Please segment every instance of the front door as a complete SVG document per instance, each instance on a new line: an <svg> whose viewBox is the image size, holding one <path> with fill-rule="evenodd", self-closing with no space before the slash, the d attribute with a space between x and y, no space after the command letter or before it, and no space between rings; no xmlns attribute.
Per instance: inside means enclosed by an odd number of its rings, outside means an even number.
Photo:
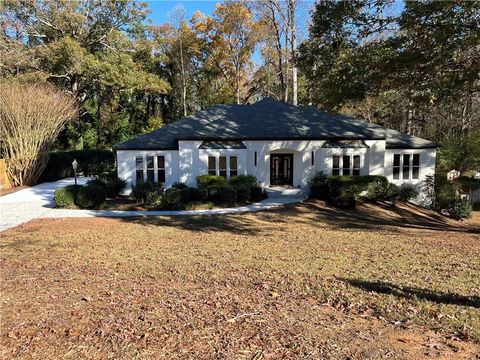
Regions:
<svg viewBox="0 0 480 360"><path fill-rule="evenodd" d="M270 185L293 185L293 154L271 154L270 157L271 168L270 171Z"/></svg>

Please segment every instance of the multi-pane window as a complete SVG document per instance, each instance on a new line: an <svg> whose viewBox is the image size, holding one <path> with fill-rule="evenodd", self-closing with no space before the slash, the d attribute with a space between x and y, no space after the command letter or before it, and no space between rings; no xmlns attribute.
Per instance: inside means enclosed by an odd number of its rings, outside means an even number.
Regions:
<svg viewBox="0 0 480 360"><path fill-rule="evenodd" d="M340 175L340 156L333 156L333 162L332 175L335 176Z"/></svg>
<svg viewBox="0 0 480 360"><path fill-rule="evenodd" d="M136 164L136 182L139 182L144 181L143 162L143 157L137 157L135 158Z"/></svg>
<svg viewBox="0 0 480 360"><path fill-rule="evenodd" d="M358 176L360 175L360 155L354 155L353 158L353 175Z"/></svg>
<svg viewBox="0 0 480 360"><path fill-rule="evenodd" d="M208 156L208 174L214 176L221 176L225 178L230 178L238 175L238 157L234 155L230 156Z"/></svg>
<svg viewBox="0 0 480 360"><path fill-rule="evenodd" d="M356 175L354 176L360 175L360 155L354 155L352 156L348 155L338 156L333 156L332 169L332 176L341 175Z"/></svg>
<svg viewBox="0 0 480 360"><path fill-rule="evenodd" d="M400 179L400 174L402 174L402 180L413 179L419 179L420 169L420 154L394 154L393 161L393 179L398 180Z"/></svg>
<svg viewBox="0 0 480 360"><path fill-rule="evenodd" d="M393 169L393 179L399 179L400 175L400 154L394 154Z"/></svg>
<svg viewBox="0 0 480 360"><path fill-rule="evenodd" d="M344 155L342 161L343 162L342 167L343 175L351 175L350 172L350 156L346 155Z"/></svg>
<svg viewBox="0 0 480 360"><path fill-rule="evenodd" d="M230 156L230 164L229 175L230 177L235 176L237 176L238 172L238 167L237 156Z"/></svg>
<svg viewBox="0 0 480 360"><path fill-rule="evenodd" d="M213 156L209 156L208 159L208 174L211 175L215 176L217 174L216 169L216 158Z"/></svg>
<svg viewBox="0 0 480 360"><path fill-rule="evenodd" d="M154 157L152 156L148 156L146 157L147 171L147 181L152 182L154 182L154 176L155 172L154 163Z"/></svg>
<svg viewBox="0 0 480 360"><path fill-rule="evenodd" d="M165 182L165 157L163 156L157 156L157 181L160 182Z"/></svg>
<svg viewBox="0 0 480 360"><path fill-rule="evenodd" d="M420 165L420 155L418 154L413 154L412 173L412 179L419 179Z"/></svg>
<svg viewBox="0 0 480 360"><path fill-rule="evenodd" d="M402 179L409 179L410 169L410 154L405 154L403 155L402 172Z"/></svg>
<svg viewBox="0 0 480 360"><path fill-rule="evenodd" d="M220 156L219 159L219 176L225 177L226 179L227 175L227 157L225 156Z"/></svg>
<svg viewBox="0 0 480 360"><path fill-rule="evenodd" d="M135 157L136 169L135 177L136 179L136 183L145 181L152 182L158 181L159 182L165 182L166 173L165 168L165 156L151 156L145 156L147 157L139 156ZM156 157L156 162L154 161Z"/></svg>

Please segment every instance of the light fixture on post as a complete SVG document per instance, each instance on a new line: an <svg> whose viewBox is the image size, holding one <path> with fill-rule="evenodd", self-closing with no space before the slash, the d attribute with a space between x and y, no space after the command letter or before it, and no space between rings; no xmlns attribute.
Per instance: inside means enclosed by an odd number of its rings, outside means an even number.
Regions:
<svg viewBox="0 0 480 360"><path fill-rule="evenodd" d="M77 186L77 173L78 163L75 158L72 163L72 167L74 171L75 186L76 184Z"/></svg>

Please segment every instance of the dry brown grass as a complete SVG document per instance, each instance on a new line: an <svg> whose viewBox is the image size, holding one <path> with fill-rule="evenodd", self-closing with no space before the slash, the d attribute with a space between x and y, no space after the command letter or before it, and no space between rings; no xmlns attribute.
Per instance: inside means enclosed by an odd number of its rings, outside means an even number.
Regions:
<svg viewBox="0 0 480 360"><path fill-rule="evenodd" d="M416 359L433 356L443 358L474 358L479 351L480 329L480 254L479 217L464 223L452 222L427 211L404 205L394 210L386 206L364 205L352 213L330 209L319 201L260 213L231 216L173 217L125 219L64 219L35 221L2 234L1 269L2 320L0 357L49 358L330 358L379 358Z"/></svg>

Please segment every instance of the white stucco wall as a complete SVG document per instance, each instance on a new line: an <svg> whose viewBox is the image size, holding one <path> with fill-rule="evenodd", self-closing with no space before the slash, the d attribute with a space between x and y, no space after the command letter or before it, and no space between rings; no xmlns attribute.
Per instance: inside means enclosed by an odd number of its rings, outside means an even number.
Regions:
<svg viewBox="0 0 480 360"><path fill-rule="evenodd" d="M360 155L360 175L385 175L389 181L399 185L406 182L417 184L424 180L426 176L434 174L436 149L422 149L418 150L406 149L385 149L386 140L372 140L364 141L370 148L322 148L324 140L308 141L242 141L247 149L198 149L203 141L179 141L179 150L165 151L143 151L125 150L117 151L118 171L118 176L127 180L130 186L135 183L135 156L154 156L161 155L165 156L166 168L166 179L165 186L169 187L176 181L184 182L190 186L196 186L196 176L208 174L208 156L215 156L218 162L218 156L237 156L238 168L238 174L250 174L256 176L263 186L270 186L270 154L293 154L293 186L305 188L310 178L318 171L322 171L327 175L332 175L332 156L337 155ZM418 180L393 180L393 154L420 154L420 174ZM314 165L312 165L312 150L314 154ZM255 166L255 152L258 160Z"/></svg>
<svg viewBox="0 0 480 360"><path fill-rule="evenodd" d="M426 176L433 176L435 173L436 153L436 149L387 149L385 152L385 171L384 176L391 182L397 185L408 183L415 185L423 182L426 178ZM419 179L402 179L402 176L400 174L400 179L393 179L393 164L394 154L401 154L399 155L408 154L420 154L420 158Z"/></svg>
<svg viewBox="0 0 480 360"><path fill-rule="evenodd" d="M151 151L127 150L117 150L117 169L118 177L126 180L128 185L127 193L131 186L135 184L136 161L135 158L142 155L144 164L144 172L146 172L146 156L165 156L165 186L168 187L170 186L179 179L179 160L178 151L158 150Z"/></svg>

